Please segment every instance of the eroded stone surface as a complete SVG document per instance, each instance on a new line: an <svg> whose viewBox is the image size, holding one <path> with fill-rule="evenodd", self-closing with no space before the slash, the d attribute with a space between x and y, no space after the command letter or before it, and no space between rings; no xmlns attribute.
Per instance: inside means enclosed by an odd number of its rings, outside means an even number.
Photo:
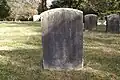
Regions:
<svg viewBox="0 0 120 80"><path fill-rule="evenodd" d="M92 30L96 29L97 25L97 15L93 14L87 14L86 16L85 14L84 21L84 26L86 30Z"/></svg>
<svg viewBox="0 0 120 80"><path fill-rule="evenodd" d="M119 33L120 31L120 16L116 14L110 14L112 15L108 15L106 18L106 24L107 22L106 28L106 32L108 32Z"/></svg>
<svg viewBox="0 0 120 80"><path fill-rule="evenodd" d="M43 28L42 38L43 52L43 65L44 69L59 70L65 69L69 70L74 69L80 69L82 67L83 47L83 12L78 10L66 8L58 8L56 9L49 10L47 11L42 13L41 16L41 25Z"/></svg>

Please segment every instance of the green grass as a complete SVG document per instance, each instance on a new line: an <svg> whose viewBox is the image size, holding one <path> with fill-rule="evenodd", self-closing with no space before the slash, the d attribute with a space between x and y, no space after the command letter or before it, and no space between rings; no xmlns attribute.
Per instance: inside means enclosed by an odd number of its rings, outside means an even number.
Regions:
<svg viewBox="0 0 120 80"><path fill-rule="evenodd" d="M120 35L118 34L105 33L104 30L103 26L96 29L99 31L85 32L84 33L84 67L82 70L78 71L55 71L43 70L42 67L42 55L41 36L41 30L40 23L36 22L25 22L19 23L7 22L5 23L1 23L0 26L0 80L120 80Z"/></svg>

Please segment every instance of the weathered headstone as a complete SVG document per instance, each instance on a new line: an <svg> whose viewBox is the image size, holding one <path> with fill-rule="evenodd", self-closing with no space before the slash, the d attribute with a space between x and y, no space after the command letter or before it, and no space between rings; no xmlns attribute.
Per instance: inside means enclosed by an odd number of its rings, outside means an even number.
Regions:
<svg viewBox="0 0 120 80"><path fill-rule="evenodd" d="M33 21L39 21L40 19L40 15L33 15Z"/></svg>
<svg viewBox="0 0 120 80"><path fill-rule="evenodd" d="M84 16L84 26L86 30L93 30L97 28L97 15L93 14L88 14Z"/></svg>
<svg viewBox="0 0 120 80"><path fill-rule="evenodd" d="M57 8L55 9L49 10L42 13L41 16L41 25L43 28L42 38L43 52L43 65L44 69L57 70L62 70L66 69L69 70L73 69L76 70L82 68L83 60L82 62L83 54L83 12L75 9L65 8Z"/></svg>
<svg viewBox="0 0 120 80"><path fill-rule="evenodd" d="M110 16L109 14L106 18L106 32L119 33L120 31L120 16L116 14L111 14Z"/></svg>

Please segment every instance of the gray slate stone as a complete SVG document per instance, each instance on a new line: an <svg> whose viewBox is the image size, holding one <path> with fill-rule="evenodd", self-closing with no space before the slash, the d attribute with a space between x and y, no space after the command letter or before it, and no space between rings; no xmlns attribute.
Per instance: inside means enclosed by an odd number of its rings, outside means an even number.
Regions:
<svg viewBox="0 0 120 80"><path fill-rule="evenodd" d="M97 15L93 14L88 14L84 16L84 26L85 30L93 30L97 28Z"/></svg>
<svg viewBox="0 0 120 80"><path fill-rule="evenodd" d="M106 18L106 32L119 33L120 31L120 16L116 14L111 14L110 16L109 14Z"/></svg>
<svg viewBox="0 0 120 80"><path fill-rule="evenodd" d="M57 8L55 9L49 10L42 13L41 16L41 25L43 28L42 38L43 54L43 65L44 69L55 70L65 70L65 69L69 70L73 69L77 70L81 68L82 68L83 60L82 62L83 54L83 12L78 10L67 8Z"/></svg>

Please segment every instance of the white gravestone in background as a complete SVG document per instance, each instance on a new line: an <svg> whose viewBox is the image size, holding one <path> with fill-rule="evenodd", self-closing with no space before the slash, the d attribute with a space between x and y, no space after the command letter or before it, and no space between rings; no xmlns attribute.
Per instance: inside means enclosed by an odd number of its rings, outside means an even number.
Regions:
<svg viewBox="0 0 120 80"><path fill-rule="evenodd" d="M40 15L34 15L33 17L33 21L39 21L40 19Z"/></svg>

